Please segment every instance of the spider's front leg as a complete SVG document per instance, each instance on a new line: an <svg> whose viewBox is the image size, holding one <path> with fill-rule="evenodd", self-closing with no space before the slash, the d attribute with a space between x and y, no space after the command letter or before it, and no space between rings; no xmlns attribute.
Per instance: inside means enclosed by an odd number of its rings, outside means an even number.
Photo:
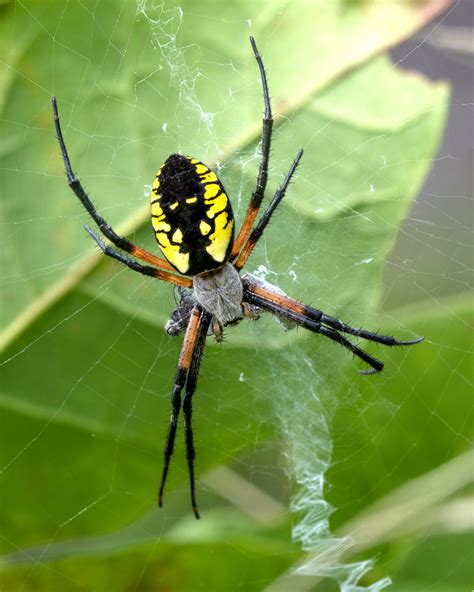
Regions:
<svg viewBox="0 0 474 592"><path fill-rule="evenodd" d="M69 186L98 227L101 233L117 247L122 250L139 259L156 267L160 270L174 273L175 269L167 260L158 257L138 246L132 243L126 238L117 234L115 231L99 213L90 199L78 178L74 174L62 132L56 98L52 96L52 103L55 129L63 160ZM87 230L101 247L101 243L97 239L95 235ZM127 258L114 257L124 263L126 263ZM110 248L106 254L113 256ZM167 277L174 277L173 274L167 274ZM166 279L164 275L159 279Z"/></svg>

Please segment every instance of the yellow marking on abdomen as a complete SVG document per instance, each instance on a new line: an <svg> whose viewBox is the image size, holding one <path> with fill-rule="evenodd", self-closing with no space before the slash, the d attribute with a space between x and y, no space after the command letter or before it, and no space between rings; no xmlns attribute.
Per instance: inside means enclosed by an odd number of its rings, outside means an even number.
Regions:
<svg viewBox="0 0 474 592"><path fill-rule="evenodd" d="M158 232L156 235L157 240L163 253L167 260L183 274L187 272L189 268L189 253L180 253L180 246L171 244L166 233L162 232Z"/></svg>
<svg viewBox="0 0 474 592"><path fill-rule="evenodd" d="M231 239L233 227L233 221L229 221L229 217L227 212L223 212L217 216L215 220L215 230L213 234L209 236L211 243L210 245L206 247L206 250L213 259L218 262L223 262Z"/></svg>
<svg viewBox="0 0 474 592"><path fill-rule="evenodd" d="M177 228L173 234L171 240L176 243L182 243L183 239L183 235L181 230L179 229L181 228Z"/></svg>
<svg viewBox="0 0 474 592"><path fill-rule="evenodd" d="M208 207L207 212L207 216L212 219L218 213L222 211L226 208L228 202L227 197L225 193L222 193L216 197L211 203L210 207Z"/></svg>
<svg viewBox="0 0 474 592"><path fill-rule="evenodd" d="M191 197L193 198L189 198L185 200L187 204L191 204L196 202L197 201L197 197Z"/></svg>
<svg viewBox="0 0 474 592"><path fill-rule="evenodd" d="M220 191L220 187L219 185L214 183L210 183L210 184L205 185L204 192L204 199L207 200L214 198L219 192Z"/></svg>
<svg viewBox="0 0 474 592"><path fill-rule="evenodd" d="M177 200L175 203L174 201L174 203L170 205L170 209L173 210L175 210L178 206L179 204Z"/></svg>
<svg viewBox="0 0 474 592"><path fill-rule="evenodd" d="M196 164L195 169L197 174L200 175L201 175L208 172L209 170L207 166L202 163L198 163L200 164Z"/></svg>
<svg viewBox="0 0 474 592"><path fill-rule="evenodd" d="M199 175L201 184L202 183L206 183L215 182L218 180L216 174L212 171L207 172L209 173Z"/></svg>
<svg viewBox="0 0 474 592"><path fill-rule="evenodd" d="M151 203L151 215L155 217L159 217L163 215L163 211L161 207L159 202L153 202L155 203Z"/></svg>
<svg viewBox="0 0 474 592"><path fill-rule="evenodd" d="M202 235L205 236L210 232L211 228L211 226L206 222L201 220L199 228Z"/></svg>
<svg viewBox="0 0 474 592"><path fill-rule="evenodd" d="M171 230L171 226L163 220L159 220L154 218L152 218L152 224L155 231L156 232L168 232Z"/></svg>

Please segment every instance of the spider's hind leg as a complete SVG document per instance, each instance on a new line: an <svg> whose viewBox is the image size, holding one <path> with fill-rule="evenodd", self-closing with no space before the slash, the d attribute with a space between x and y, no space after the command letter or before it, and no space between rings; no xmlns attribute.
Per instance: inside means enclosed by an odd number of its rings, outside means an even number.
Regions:
<svg viewBox="0 0 474 592"><path fill-rule="evenodd" d="M250 274L245 274L242 279L244 287L244 299L248 302L279 317L287 319L291 324L295 324L311 331L322 335L343 346L367 364L371 368L360 372L364 374L371 374L382 371L384 367L383 362L366 352L347 338L344 333L359 337L388 346L402 346L413 345L422 341L422 337L411 340L398 340L393 337L371 332L349 326L336 318L325 314L321 311L310 307L289 297L278 288Z"/></svg>

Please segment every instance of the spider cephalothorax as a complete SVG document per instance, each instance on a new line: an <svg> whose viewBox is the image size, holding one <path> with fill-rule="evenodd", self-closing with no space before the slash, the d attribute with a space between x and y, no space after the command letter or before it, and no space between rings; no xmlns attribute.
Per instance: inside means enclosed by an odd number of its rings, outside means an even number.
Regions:
<svg viewBox="0 0 474 592"><path fill-rule="evenodd" d="M169 156L156 175L151 191L151 214L154 233L165 259L159 258L117 234L97 211L73 172L61 129L56 101L53 97L54 121L69 184L102 233L119 251L104 243L90 228L86 228L103 252L141 274L163 280L178 286L180 300L165 328L171 336L185 332L171 397L172 410L164 453L164 464L158 498L161 506L170 461L173 451L179 413L183 409L184 427L192 506L195 516L199 518L195 494L194 463L195 454L192 427L192 398L196 388L200 364L207 334L212 331L219 340L224 326L237 323L245 317L257 318L260 311L271 312L287 326L299 326L327 337L343 346L366 363L371 369L361 372L367 374L382 371L383 363L353 343L346 335L351 335L389 346L418 344L423 338L406 341L352 327L335 318L289 297L278 288L250 274L239 275L265 229L274 211L282 199L303 154L302 149L298 152L286 176L259 221L255 223L266 189L273 121L266 77L262 61L252 36L250 40L260 73L265 107L262 130L262 155L256 184L242 225L234 241L234 221L230 200L216 174L199 160L178 154ZM143 266L137 259L148 264Z"/></svg>

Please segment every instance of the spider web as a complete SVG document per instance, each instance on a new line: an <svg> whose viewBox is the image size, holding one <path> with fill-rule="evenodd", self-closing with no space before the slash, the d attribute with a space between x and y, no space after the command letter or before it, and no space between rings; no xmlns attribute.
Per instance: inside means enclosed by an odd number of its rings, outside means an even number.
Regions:
<svg viewBox="0 0 474 592"><path fill-rule="evenodd" d="M173 151L188 153L214 165L231 195L237 219L242 220L259 163L258 120L262 108L257 67L248 57L247 35L267 30L266 42L260 48L267 66L275 113L280 114L274 134L269 189L277 188L311 120L297 94L288 108L284 89L307 82L293 72L293 61L276 52L277 59L267 61L291 12L291 3L280 2L258 13L249 5L220 13L211 7L137 0L136 10L112 1L108 20L97 3L69 0L52 18L32 3L16 2L2 66L41 96L39 112L22 113L18 98L3 116L2 169L13 205L6 205L3 294L17 321L5 323L8 346L2 367L8 389L3 398L8 449L0 467L6 503L11 506L19 484L30 487L64 468L51 497L30 527L47 534L28 540L9 517L2 528L6 551L1 567L21 569L14 582L17 589L27 589L35 574L55 560L149 545L134 566L133 587L146 590L146 572L162 542L199 540L206 520L212 530L236 525L229 506L265 527L278 524L290 506L294 547L305 551L263 586L268 590L319 589L320 578L333 578L341 592L386 589L392 573L372 559L373 549L387 540L372 534L365 496L374 503L398 488L399 481L434 470L429 461L412 473L407 467L416 447L440 425L451 448L461 453L469 442L467 425L445 408L451 381L459 381L472 390L472 379L461 366L468 353L468 342L443 346L439 332L431 342L437 365L450 372L434 404L418 421L419 440L401 444L399 454L377 455L377 445L408 432L406 412L411 400L421 400L411 351L375 353L386 361L388 376L371 383L356 374L353 360L331 344L299 331L286 331L271 317L229 329L222 347L209 342L194 407L203 522L176 521L188 507L184 451L177 443L164 513L156 514L152 492L159 472L160 447L166 428L169 393L180 343L161 331L174 305L173 292L109 263L101 263L81 230L87 219L62 182L57 147L48 141L48 152L42 151L45 134L52 135L48 97L56 91L72 163L102 214L152 251L149 229L143 227L152 171ZM416 320L427 307L448 309L464 325L457 300L470 288L470 188L465 146L469 135L463 122L472 109L471 89L460 88L442 104L450 109L450 128L437 156L428 157L434 169L404 221L384 269L384 293L378 294L373 278L379 254L353 236L368 220L374 229L375 244L389 252L391 244L377 242L377 228L385 222L360 191L391 203L382 182L395 165L382 147L412 121L407 117L361 144L373 144L374 159L362 164L359 144L348 149L340 135L339 120L351 117L334 81L335 95L311 107L322 119L305 140L305 158L285 201L247 268L293 296L355 324L369 323L412 338L424 325ZM449 21L466 3L456 1L448 13L406 45L395 50L391 67L423 66L428 52L444 50ZM343 208L337 184L328 188L323 181L354 161L363 168L363 180ZM24 46L34 46L36 37L48 39L50 54L42 66L51 74L49 83L18 56ZM84 459L68 468L65 444L74 452L84 445L74 430L86 432L88 451L97 451L98 474L88 478L92 466ZM350 464L377 464L376 480L356 487L351 482ZM460 50L437 54L459 77L467 75ZM50 374L31 398L32 376L48 363ZM390 379L399 374L405 375L405 390L390 399ZM312 155L320 137L328 138L328 155ZM74 576L61 564L53 569L73 588ZM25 203L25 197L49 201L44 212ZM319 220L318 235L309 234L308 215ZM53 305L43 300L49 284L56 288ZM79 14L88 27L75 30L70 21ZM341 2L351 11L374 2ZM35 462L47 455L52 461L35 473ZM9 425L10 415L24 413L24 423ZM18 515L32 501L18 496ZM194 44L193 26L206 31ZM371 433L365 440L356 430L365 425ZM457 346L459 366L452 367L452 352ZM383 314L370 317L370 309L379 306ZM407 153L407 168L418 156ZM36 256L43 241L49 250ZM355 447L347 447L354 428ZM251 584L258 590L257 571ZM21 403L16 394L29 393ZM72 363L64 355L72 350Z"/></svg>

